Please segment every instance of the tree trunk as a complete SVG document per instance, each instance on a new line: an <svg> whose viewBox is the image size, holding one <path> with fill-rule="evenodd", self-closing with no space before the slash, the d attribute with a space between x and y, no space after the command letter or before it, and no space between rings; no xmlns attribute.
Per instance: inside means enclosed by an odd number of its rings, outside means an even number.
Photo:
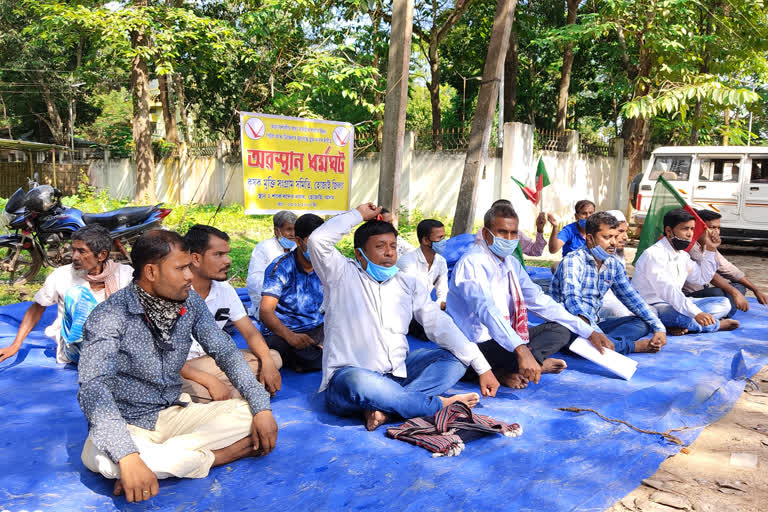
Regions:
<svg viewBox="0 0 768 512"><path fill-rule="evenodd" d="M165 130L165 137L166 141L177 146L179 142L176 120L175 108L171 100L169 92L170 84L166 75L158 75L158 85L162 107Z"/></svg>
<svg viewBox="0 0 768 512"><path fill-rule="evenodd" d="M174 82L175 86L174 90L176 97L183 129L184 142L191 143L190 128L187 113L185 93L182 79L179 74L174 74Z"/></svg>
<svg viewBox="0 0 768 512"><path fill-rule="evenodd" d="M6 105L4 101L4 99L1 93L0 94L0 104L2 105L4 122L7 127L10 140L11 139L13 139L12 131L10 122L9 121L7 116Z"/></svg>
<svg viewBox="0 0 768 512"><path fill-rule="evenodd" d="M149 103L150 99L148 70L147 63L141 55L137 54L133 58L131 64L131 79L133 106L133 137L135 148L134 154L136 165L136 199L140 201L154 202L156 198L154 182L154 160L152 144ZM132 48L138 49L149 44L146 34L134 30L131 34ZM148 0L134 0L134 5L145 8L148 4Z"/></svg>
<svg viewBox="0 0 768 512"><path fill-rule="evenodd" d="M433 150L438 151L442 150L443 144L440 103L440 76L438 52L438 43L435 36L430 39L429 48L429 54L428 58L430 66L431 78L427 85L429 90L432 113L432 146Z"/></svg>
<svg viewBox="0 0 768 512"><path fill-rule="evenodd" d="M63 145L67 145L67 138L62 120L54 101L51 90L46 81L41 78L41 94L46 106L46 117L40 117L51 132L52 138L56 144Z"/></svg>
<svg viewBox="0 0 768 512"><path fill-rule="evenodd" d="M557 107L556 130L562 132L566 130L567 116L567 107L572 66L574 60L573 43L568 43L564 49ZM566 24L570 25L575 23L579 4L579 0L567 0L567 8L568 10Z"/></svg>
<svg viewBox="0 0 768 512"><path fill-rule="evenodd" d="M643 118L638 117L633 119L629 139L629 159L628 184L638 174L642 172L642 161L646 138L648 132L647 128L648 120ZM651 63L650 50L645 47L640 47L640 60L638 68L638 77L635 98L648 95L650 91L650 80L648 79L650 75Z"/></svg>
<svg viewBox="0 0 768 512"><path fill-rule="evenodd" d="M483 77L478 96L477 106L473 119L469 140L469 144L462 176L452 231L452 236L463 233L467 233L472 230L474 218L480 174L484 166L499 93L499 83L504 71L504 62L510 39L509 34L514 17L517 0L498 0L484 68Z"/></svg>
<svg viewBox="0 0 768 512"><path fill-rule="evenodd" d="M517 95L518 55L518 37L514 24L510 34L510 41L505 61L504 96L504 113L503 118L505 123L515 121L515 115Z"/></svg>

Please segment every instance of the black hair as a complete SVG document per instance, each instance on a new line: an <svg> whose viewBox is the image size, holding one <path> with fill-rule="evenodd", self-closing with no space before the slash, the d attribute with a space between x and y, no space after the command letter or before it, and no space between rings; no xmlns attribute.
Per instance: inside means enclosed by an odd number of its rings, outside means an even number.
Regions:
<svg viewBox="0 0 768 512"><path fill-rule="evenodd" d="M191 227L184 236L184 240L188 248L191 253L202 254L206 251L210 243L210 237L214 236L228 242L230 238L228 234L214 227L208 225L196 224Z"/></svg>
<svg viewBox="0 0 768 512"><path fill-rule="evenodd" d="M354 248L362 248L371 236L389 233L394 234L396 238L398 236L398 232L392 224L383 221L375 220L370 220L359 227L354 234Z"/></svg>
<svg viewBox="0 0 768 512"><path fill-rule="evenodd" d="M307 237L316 229L324 223L323 219L317 215L311 213L307 213L300 216L294 224L295 236L303 239Z"/></svg>
<svg viewBox="0 0 768 512"><path fill-rule="evenodd" d="M380 215L384 215L392 212L388 209L384 207L382 207L380 211Z"/></svg>
<svg viewBox="0 0 768 512"><path fill-rule="evenodd" d="M674 228L680 224L688 222L696 218L689 212L683 209L675 209L666 213L663 218L663 227L666 228L667 227Z"/></svg>
<svg viewBox="0 0 768 512"><path fill-rule="evenodd" d="M590 215L586 220L586 226L585 228L586 234L590 234L594 236L596 233L600 231L602 225L607 225L610 229L614 229L618 227L620 223L614 216L607 212L602 211Z"/></svg>
<svg viewBox="0 0 768 512"><path fill-rule="evenodd" d="M513 218L518 219L518 216L511 204L496 202L500 204L496 204L487 211L484 216L484 226L489 230L493 221L496 217L505 218Z"/></svg>
<svg viewBox="0 0 768 512"><path fill-rule="evenodd" d="M96 224L92 224L83 227L74 232L71 238L72 241L83 241L90 251L97 257L102 251L106 251L108 260L113 243L110 235L110 231L104 226Z"/></svg>
<svg viewBox="0 0 768 512"><path fill-rule="evenodd" d="M585 207L589 205L593 206L591 207L596 207L594 202L584 199L579 201L575 204L575 213L577 214Z"/></svg>
<svg viewBox="0 0 768 512"><path fill-rule="evenodd" d="M721 214L712 210L704 209L699 209L695 211L704 222L720 219L722 216Z"/></svg>
<svg viewBox="0 0 768 512"><path fill-rule="evenodd" d="M511 201L510 201L506 199L498 199L491 204L491 208L492 208L498 205L506 205L511 207L512 205Z"/></svg>
<svg viewBox="0 0 768 512"><path fill-rule="evenodd" d="M417 237L420 243L425 238L429 238L433 229L437 228L444 227L443 223L437 220L433 219L423 219L417 226Z"/></svg>
<svg viewBox="0 0 768 512"><path fill-rule="evenodd" d="M159 229L144 232L134 243L131 252L131 259L134 270L133 276L136 281L141 277L144 267L149 264L155 264L159 263L171 253L173 246L184 252L190 252L187 244L183 237L174 231Z"/></svg>

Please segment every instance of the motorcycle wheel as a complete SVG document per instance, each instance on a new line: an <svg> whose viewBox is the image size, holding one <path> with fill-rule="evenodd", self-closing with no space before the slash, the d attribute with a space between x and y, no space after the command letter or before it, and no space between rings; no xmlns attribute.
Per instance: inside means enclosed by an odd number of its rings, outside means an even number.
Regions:
<svg viewBox="0 0 768 512"><path fill-rule="evenodd" d="M28 283L39 271L43 263L42 258L38 251L33 247L21 249L15 262L15 264L11 269L10 264L16 254L17 248L16 243L5 243L0 246L0 284L5 285L21 286Z"/></svg>

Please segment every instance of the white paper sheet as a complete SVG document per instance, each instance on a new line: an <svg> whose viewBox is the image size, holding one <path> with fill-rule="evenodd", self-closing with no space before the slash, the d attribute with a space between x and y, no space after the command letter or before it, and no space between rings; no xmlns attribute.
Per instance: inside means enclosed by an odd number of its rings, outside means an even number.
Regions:
<svg viewBox="0 0 768 512"><path fill-rule="evenodd" d="M633 376L637 368L637 362L627 357L612 350L606 349L603 355L587 340L579 336L570 346L570 350L579 355L610 371L623 379L628 380Z"/></svg>

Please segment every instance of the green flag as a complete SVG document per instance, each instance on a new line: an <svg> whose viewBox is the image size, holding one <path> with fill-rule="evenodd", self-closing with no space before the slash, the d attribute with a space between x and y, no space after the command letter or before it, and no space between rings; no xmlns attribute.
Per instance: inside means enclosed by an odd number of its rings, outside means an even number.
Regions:
<svg viewBox="0 0 768 512"><path fill-rule="evenodd" d="M688 205L677 190L663 177L659 177L654 188L653 196L645 219L640 237L637 252L633 264L636 264L642 252L655 243L664 235L663 220L664 215L670 211L681 208L692 214L696 221L693 237L690 246L685 250L690 250L693 245L706 228L705 224L692 207Z"/></svg>
<svg viewBox="0 0 768 512"><path fill-rule="evenodd" d="M526 198L536 204L538 203L538 197L536 192L531 189L515 178L511 176L511 178L520 188Z"/></svg>
<svg viewBox="0 0 768 512"><path fill-rule="evenodd" d="M537 166L536 177L536 192L538 197L540 197L540 193L543 188L550 185L550 181L541 155Z"/></svg>
<svg viewBox="0 0 768 512"><path fill-rule="evenodd" d="M513 254L514 257L519 260L520 263L523 267L525 270L525 263L522 250L522 246L519 242Z"/></svg>

